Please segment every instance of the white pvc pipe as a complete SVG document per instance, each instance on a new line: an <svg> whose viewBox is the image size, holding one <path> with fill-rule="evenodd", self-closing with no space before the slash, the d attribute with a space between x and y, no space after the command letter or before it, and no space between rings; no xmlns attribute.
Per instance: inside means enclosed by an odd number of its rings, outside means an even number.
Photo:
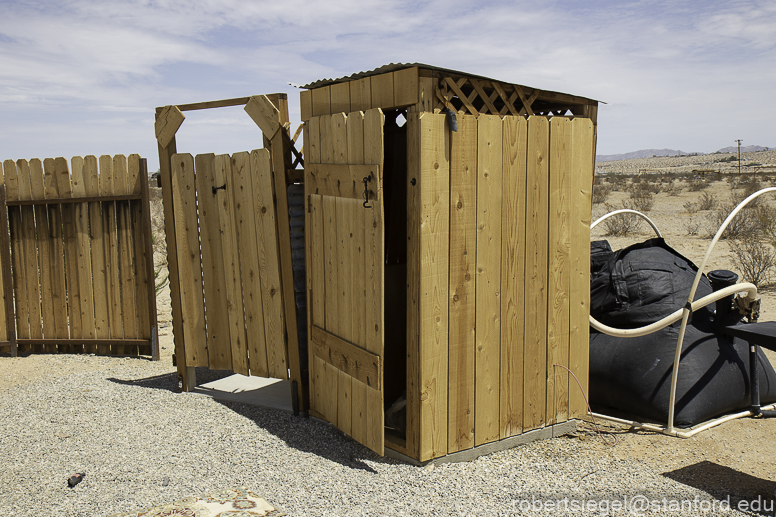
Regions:
<svg viewBox="0 0 776 517"><path fill-rule="evenodd" d="M646 326L632 329L621 329L610 327L597 321L591 314L589 320L591 326L598 331L611 336L628 338L644 336L657 331L670 325L682 318L684 309L679 309L658 321ZM693 312L711 303L730 295L741 292L746 292L748 298L755 298L757 294L757 289L752 283L741 283L732 285L714 292L692 303Z"/></svg>
<svg viewBox="0 0 776 517"><path fill-rule="evenodd" d="M632 213L639 216L647 221L659 238L662 238L660 231L652 220L644 214L635 210L629 209L620 209L608 213L604 215L591 224L591 230L604 220L615 215L625 213Z"/></svg>
<svg viewBox="0 0 776 517"><path fill-rule="evenodd" d="M691 304L703 273L704 269L713 249L730 222L749 202L763 194L776 191L776 187L769 187L754 193L741 202L729 215L722 224L712 240L697 273L688 297L688 304ZM672 380L669 407L668 431L674 431L674 426L676 387L678 376L678 370L686 327L689 319L690 309L686 307L683 310L682 322L676 348L672 374Z"/></svg>

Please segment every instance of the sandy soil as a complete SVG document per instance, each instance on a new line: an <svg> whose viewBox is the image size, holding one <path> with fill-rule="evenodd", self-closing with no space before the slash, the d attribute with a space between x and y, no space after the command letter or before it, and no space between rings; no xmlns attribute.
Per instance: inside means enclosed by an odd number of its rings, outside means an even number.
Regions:
<svg viewBox="0 0 776 517"><path fill-rule="evenodd" d="M776 420L740 419L702 433L686 440L614 426L602 425L603 431L617 437L617 445L609 446L599 439L591 423L582 423L578 432L570 438L585 442L591 454L641 462L648 468L681 482L723 497L735 486L737 497L772 496L776 487L776 466L772 460L776 455ZM704 191L690 191L688 181L674 180L674 195L663 192L655 196L655 205L648 214L660 229L668 243L697 264L701 262L711 239L707 234L717 230L706 223L707 210L691 216L684 211L685 202L696 203ZM99 362L85 363L71 362L57 370L41 367L52 358L44 355L0 361L0 393L14 386L35 381L47 375L65 375L70 371L87 367L100 367ZM169 290L164 288L158 297L158 318L162 361L172 372L171 357L173 351L172 330ZM645 225L639 232L626 237L607 238L600 229L593 233L593 239L608 238L615 250L654 235ZM706 270L734 268L727 242L721 240ZM638 164L623 162L606 162L606 170L614 171L672 165L664 159L638 160ZM776 320L776 289L767 285L762 291L762 321ZM705 191L725 202L734 191L729 181L712 182ZM619 207L628 194L622 185L611 192L606 202ZM686 225L691 218L703 223L699 235L687 235ZM593 206L594 219L607 211L603 204ZM163 265L163 253L156 255L157 265ZM768 356L776 365L776 353ZM161 210L156 210L157 220ZM683 163L682 167L694 167ZM776 201L769 201L775 207Z"/></svg>

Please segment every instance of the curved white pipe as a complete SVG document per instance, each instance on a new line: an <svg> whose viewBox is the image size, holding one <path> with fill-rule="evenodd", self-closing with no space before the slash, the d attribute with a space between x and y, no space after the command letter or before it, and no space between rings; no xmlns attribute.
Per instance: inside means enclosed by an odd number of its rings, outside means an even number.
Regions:
<svg viewBox="0 0 776 517"><path fill-rule="evenodd" d="M684 309L679 309L658 321L646 326L632 329L621 329L610 327L597 321L591 314L589 320L591 326L598 331L611 336L628 338L643 336L655 332L672 324L682 318ZM746 292L748 298L755 298L757 294L756 286L750 283L742 283L732 285L714 292L692 303L692 310L695 311L711 303L730 295L741 292Z"/></svg>
<svg viewBox="0 0 776 517"><path fill-rule="evenodd" d="M620 209L608 213L604 215L591 224L590 230L595 228L599 223L608 218L615 215L625 213L632 213L637 215L645 219L655 232L659 238L662 238L660 231L652 220L644 214L635 210L629 209Z"/></svg>
<svg viewBox="0 0 776 517"><path fill-rule="evenodd" d="M729 215L722 224L712 240L697 273L688 297L688 305L691 305L705 267L713 249L719 239L733 218L749 203L754 199L768 192L772 192L776 191L776 187L770 187L760 190L750 195L737 206ZM677 343L672 374L672 379L669 406L669 410L668 431L674 431L674 419L675 409L676 387L678 376L678 371L683 341L690 312L690 310L686 305L683 311L682 322Z"/></svg>

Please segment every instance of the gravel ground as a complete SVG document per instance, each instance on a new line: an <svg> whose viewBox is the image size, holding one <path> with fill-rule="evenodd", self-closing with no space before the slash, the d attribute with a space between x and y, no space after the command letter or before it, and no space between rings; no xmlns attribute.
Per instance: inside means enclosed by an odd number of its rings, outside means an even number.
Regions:
<svg viewBox="0 0 776 517"><path fill-rule="evenodd" d="M719 511L720 500L653 470L647 462L619 458L590 433L538 442L464 463L417 467L378 457L328 425L279 412L240 404L222 403L202 395L176 392L175 372L168 362L86 356L37 356L38 366L56 374L0 387L0 516L103 516L165 504L181 498L245 485L291 515L631 515L714 515L740 512ZM670 512L654 506L643 512L619 510L612 501L609 511L579 511L573 507L572 499L638 501L635 496L648 498L661 505L664 498L687 500L685 511ZM535 499L559 499L570 498L568 512L538 507ZM65 480L75 472L86 472L85 480L71 490ZM32 358L0 358L0 370L13 369L14 362Z"/></svg>

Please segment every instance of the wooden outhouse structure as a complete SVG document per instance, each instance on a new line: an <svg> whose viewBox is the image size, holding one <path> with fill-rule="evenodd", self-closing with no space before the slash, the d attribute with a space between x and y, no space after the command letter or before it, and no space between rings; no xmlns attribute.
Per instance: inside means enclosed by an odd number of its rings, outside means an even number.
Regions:
<svg viewBox="0 0 776 517"><path fill-rule="evenodd" d="M588 412L574 376L586 390L588 369L589 231L596 136L597 101L419 64L387 66L340 79L312 82L301 94L301 113L304 124L304 171L310 413L330 422L381 455L387 447L421 462L561 424ZM402 397L406 397L405 422L399 417ZM384 414L392 406L393 421L387 427Z"/></svg>

